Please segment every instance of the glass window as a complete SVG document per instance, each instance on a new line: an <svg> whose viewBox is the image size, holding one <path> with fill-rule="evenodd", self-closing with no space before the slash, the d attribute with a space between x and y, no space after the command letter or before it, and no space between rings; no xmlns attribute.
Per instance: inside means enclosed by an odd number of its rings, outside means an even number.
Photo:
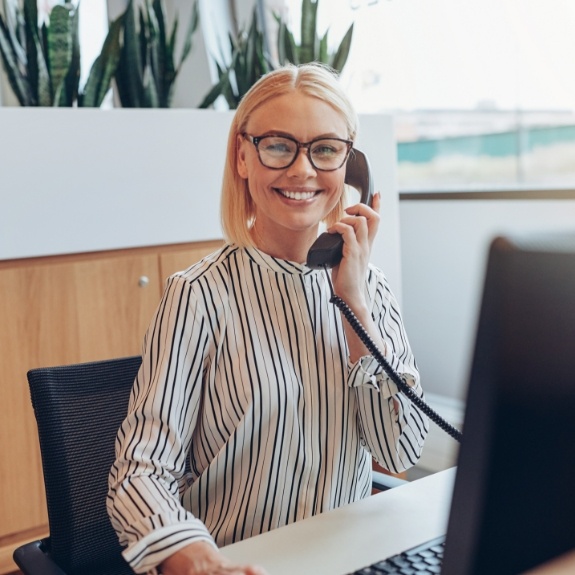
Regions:
<svg viewBox="0 0 575 575"><path fill-rule="evenodd" d="M400 187L405 190L487 187L575 187L575 2L570 0L323 0L319 4L319 25L328 28L331 42L337 45L351 21L355 21L353 46L342 79L359 112L393 112L396 118ZM296 29L301 0L286 0Z"/></svg>

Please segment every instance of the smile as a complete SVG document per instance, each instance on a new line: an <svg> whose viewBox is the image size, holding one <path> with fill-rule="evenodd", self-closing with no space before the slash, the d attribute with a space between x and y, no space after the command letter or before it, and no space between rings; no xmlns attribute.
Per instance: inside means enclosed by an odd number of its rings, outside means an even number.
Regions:
<svg viewBox="0 0 575 575"><path fill-rule="evenodd" d="M277 189L276 187L276 191L288 199L297 200L299 201L312 199L316 195L316 191L308 191L304 192L300 191L292 191Z"/></svg>

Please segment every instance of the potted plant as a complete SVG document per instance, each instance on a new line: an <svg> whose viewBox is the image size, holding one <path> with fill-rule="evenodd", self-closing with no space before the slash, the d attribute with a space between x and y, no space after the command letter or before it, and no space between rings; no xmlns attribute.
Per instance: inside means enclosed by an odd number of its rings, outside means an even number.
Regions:
<svg viewBox="0 0 575 575"><path fill-rule="evenodd" d="M183 62L191 51L193 35L197 27L199 16L197 1L193 5L191 18L182 53L175 63L175 47L179 19L175 20L172 31L168 33L163 0L148 0L138 9L131 0L125 12L112 22L100 53L92 66L85 86L79 88L80 70L80 45L78 35L78 17L80 8L68 2L54 6L44 23L38 24L37 0L23 0L23 6L16 4L13 8L4 0L5 20L0 14L0 54L11 87L21 106L64 106L99 107L115 79L120 103L124 107L170 107L175 79Z"/></svg>
<svg viewBox="0 0 575 575"><path fill-rule="evenodd" d="M242 29L236 37L230 34L231 58L227 65L216 63L219 79L206 96L199 107L206 108L213 104L219 96L223 96L231 110L235 109L244 93L264 74L280 65L284 65L290 62L296 64L315 62L324 63L341 72L348 58L353 35L353 22L349 28L335 52L329 52L328 41L329 29L320 37L317 27L317 13L319 0L302 0L301 9L301 43L296 43L294 35L280 15L274 15L278 24L277 45L278 58L276 62L272 61L257 16L257 6L253 11L252 19L248 30Z"/></svg>
<svg viewBox="0 0 575 575"><path fill-rule="evenodd" d="M122 17L122 38L117 69L114 76L121 107L170 108L176 78L184 61L188 56L192 47L192 38L197 28L199 20L198 1L194 2L182 52L176 63L175 51L178 23L177 17L170 33L168 30L163 0L148 0L137 9L135 3L131 0Z"/></svg>
<svg viewBox="0 0 575 575"><path fill-rule="evenodd" d="M265 43L264 36L258 24L257 9L254 8L250 25L247 31L241 29L236 38L231 32L228 36L231 50L231 61L227 66L223 66L216 62L219 77L219 81L208 93L198 107L207 109L220 95L224 97L230 109L236 109L242 97L261 76L275 68L268 53Z"/></svg>
<svg viewBox="0 0 575 575"><path fill-rule="evenodd" d="M80 90L79 86L80 70L80 48L78 34L78 24L79 8L70 3L55 5L46 20L39 24L37 0L24 0L23 5L16 4L12 7L4 0L4 19L0 14L0 55L11 87L21 106L74 106L99 107L109 88L117 60L117 48L119 44L120 22L112 23L101 52L91 69L86 85Z"/></svg>
<svg viewBox="0 0 575 575"><path fill-rule="evenodd" d="M330 52L328 42L329 27L320 38L317 27L317 12L320 0L302 0L301 11L301 29L300 33L301 39L299 44L296 43L294 36L281 16L276 14L275 17L278 24L277 44L279 65L283 65L289 62L296 64L312 62L320 62L328 65L340 73L345 65L350 51L353 34L353 22L349 27L335 52Z"/></svg>

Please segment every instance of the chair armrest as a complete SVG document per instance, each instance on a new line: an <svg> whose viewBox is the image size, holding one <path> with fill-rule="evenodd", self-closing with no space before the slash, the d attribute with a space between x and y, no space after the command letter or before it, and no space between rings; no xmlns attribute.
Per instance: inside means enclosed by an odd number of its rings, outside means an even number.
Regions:
<svg viewBox="0 0 575 575"><path fill-rule="evenodd" d="M382 473L377 471L372 471L372 488L382 491L397 487L404 485L408 483L408 481L400 478Z"/></svg>
<svg viewBox="0 0 575 575"><path fill-rule="evenodd" d="M24 575L67 575L51 558L44 550L44 542L41 540L36 540L16 548L13 554L13 559Z"/></svg>

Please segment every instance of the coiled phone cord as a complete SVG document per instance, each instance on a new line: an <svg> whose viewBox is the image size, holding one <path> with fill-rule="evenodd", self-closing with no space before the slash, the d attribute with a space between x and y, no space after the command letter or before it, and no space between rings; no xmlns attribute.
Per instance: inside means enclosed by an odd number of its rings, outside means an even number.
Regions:
<svg viewBox="0 0 575 575"><path fill-rule="evenodd" d="M327 268L328 267L324 267L332 295L329 301L338 307L350 325L373 356L390 378L398 387L405 396L444 431L457 441L461 442L462 436L461 432L444 419L419 397L389 364L375 343L361 324L353 312L345 302L345 301L335 294Z"/></svg>

